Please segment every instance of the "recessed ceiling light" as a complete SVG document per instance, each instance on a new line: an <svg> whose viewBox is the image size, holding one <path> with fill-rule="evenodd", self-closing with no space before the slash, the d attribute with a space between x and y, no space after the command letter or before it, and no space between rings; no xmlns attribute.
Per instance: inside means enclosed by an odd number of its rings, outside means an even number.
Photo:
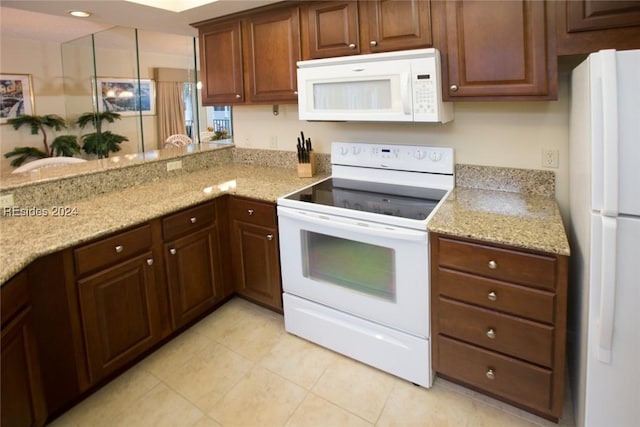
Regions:
<svg viewBox="0 0 640 427"><path fill-rule="evenodd" d="M69 11L69 14L75 17L79 17L84 18L91 16L91 13L83 11L75 10L71 10L73 11Z"/></svg>

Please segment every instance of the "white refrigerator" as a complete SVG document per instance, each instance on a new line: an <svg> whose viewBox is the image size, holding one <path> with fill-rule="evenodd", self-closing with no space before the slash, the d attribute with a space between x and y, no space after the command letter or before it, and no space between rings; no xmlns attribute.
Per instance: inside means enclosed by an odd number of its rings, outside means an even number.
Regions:
<svg viewBox="0 0 640 427"><path fill-rule="evenodd" d="M640 50L621 51L605 50L591 55L572 71L571 84L569 165L570 169L571 262L569 297L569 326L568 333L569 371L576 427L625 427L640 426Z"/></svg>

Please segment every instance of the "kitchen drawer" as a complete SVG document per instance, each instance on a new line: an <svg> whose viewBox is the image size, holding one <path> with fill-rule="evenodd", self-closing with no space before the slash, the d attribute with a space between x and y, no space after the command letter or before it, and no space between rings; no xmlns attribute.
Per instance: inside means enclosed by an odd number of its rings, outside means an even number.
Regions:
<svg viewBox="0 0 640 427"><path fill-rule="evenodd" d="M152 244L151 229L150 225L146 224L145 225L115 235L74 249L74 255L76 270L78 275L82 275L110 266L128 259L132 256L145 251L148 251Z"/></svg>
<svg viewBox="0 0 640 427"><path fill-rule="evenodd" d="M163 240L169 240L179 236L205 228L214 222L216 217L214 202L209 202L179 212L162 218Z"/></svg>
<svg viewBox="0 0 640 427"><path fill-rule="evenodd" d="M553 359L553 347L554 331L553 327L462 303L440 297L438 310L439 314L438 324L439 328L439 333L535 363L546 366L551 367Z"/></svg>
<svg viewBox="0 0 640 427"><path fill-rule="evenodd" d="M440 337L438 349L439 364L437 371L442 374L515 402L547 412L551 407L553 373L549 370L445 337Z"/></svg>
<svg viewBox="0 0 640 427"><path fill-rule="evenodd" d="M270 227L276 226L276 208L274 204L240 198L236 197L232 197L230 203L231 218L235 220L239 220L251 223L257 225L262 225Z"/></svg>
<svg viewBox="0 0 640 427"><path fill-rule="evenodd" d="M554 322L554 310L555 294L549 292L512 284L439 267L438 271L439 289L440 295L465 302L551 324Z"/></svg>
<svg viewBox="0 0 640 427"><path fill-rule="evenodd" d="M539 255L444 238L439 238L439 265L466 272L473 273L492 278L547 289L554 290L556 281L556 257Z"/></svg>

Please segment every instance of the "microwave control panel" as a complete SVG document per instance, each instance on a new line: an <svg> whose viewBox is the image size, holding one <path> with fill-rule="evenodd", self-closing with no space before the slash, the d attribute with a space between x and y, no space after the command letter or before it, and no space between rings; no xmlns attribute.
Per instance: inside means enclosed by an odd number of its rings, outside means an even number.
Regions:
<svg viewBox="0 0 640 427"><path fill-rule="evenodd" d="M438 101L437 94L437 89L435 86L435 81L430 74L418 74L413 82L414 94L414 104L415 108L414 112L417 114L435 114Z"/></svg>

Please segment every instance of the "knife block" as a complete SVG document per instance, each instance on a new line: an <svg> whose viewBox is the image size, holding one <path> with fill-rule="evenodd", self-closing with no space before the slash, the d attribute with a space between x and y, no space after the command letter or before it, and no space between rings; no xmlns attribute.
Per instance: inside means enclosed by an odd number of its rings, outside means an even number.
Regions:
<svg viewBox="0 0 640 427"><path fill-rule="evenodd" d="M300 178L304 178L313 177L315 170L315 165L314 152L310 150L309 155L309 163L298 163L297 166L298 175Z"/></svg>

